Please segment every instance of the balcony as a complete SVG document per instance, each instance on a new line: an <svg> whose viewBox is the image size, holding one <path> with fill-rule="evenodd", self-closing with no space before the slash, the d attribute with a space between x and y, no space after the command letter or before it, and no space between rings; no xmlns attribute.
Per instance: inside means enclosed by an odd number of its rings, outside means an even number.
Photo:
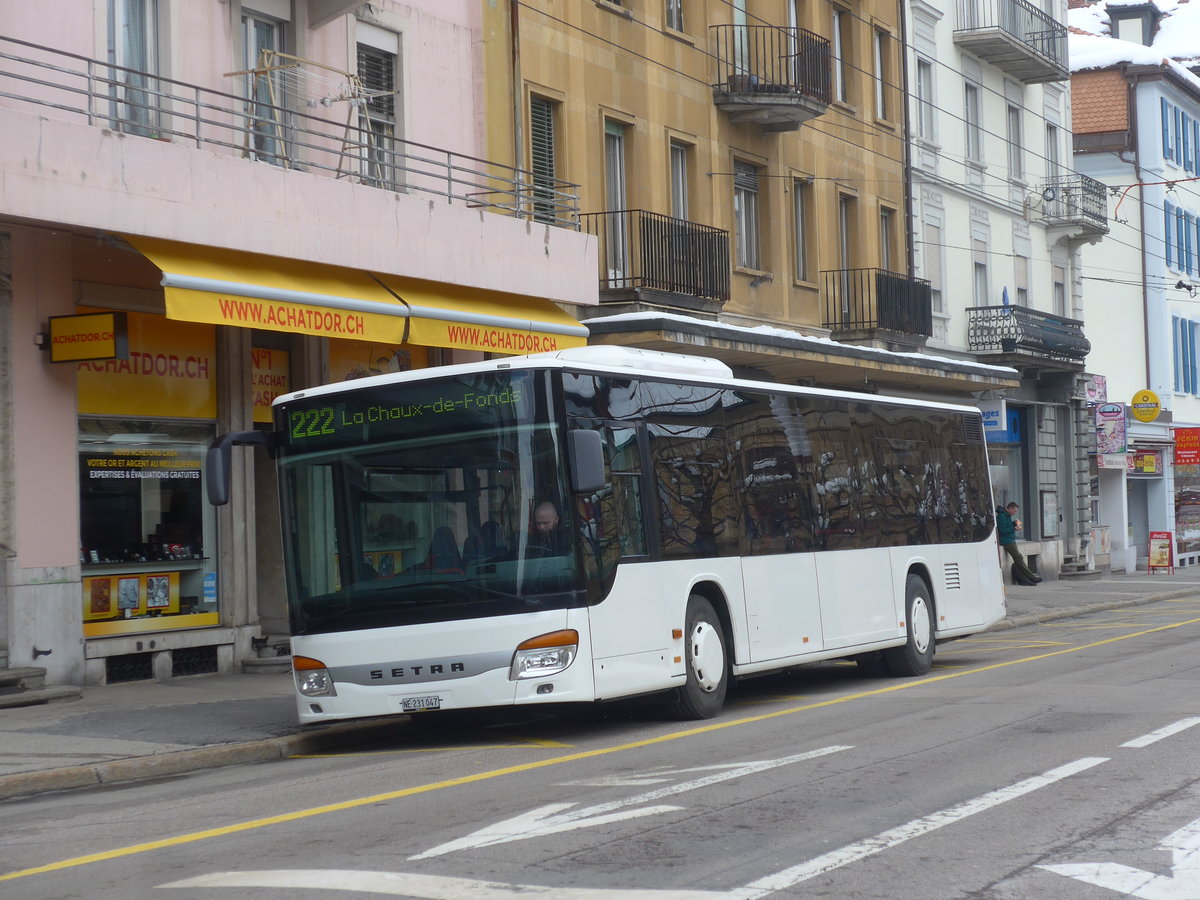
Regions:
<svg viewBox="0 0 1200 900"><path fill-rule="evenodd" d="M1108 233L1107 214L1107 189L1104 184L1088 176L1080 174L1070 174L1047 179L1042 182L1040 208L1042 219L1048 227L1067 230L1070 237L1090 239L1096 239Z"/></svg>
<svg viewBox="0 0 1200 900"><path fill-rule="evenodd" d="M660 308L665 305L681 309L713 312L729 299L730 283L729 233L724 230L642 210L617 211L581 214L580 219L584 232L597 236L600 267L601 303L647 302Z"/></svg>
<svg viewBox="0 0 1200 900"><path fill-rule="evenodd" d="M958 28L953 35L955 43L972 54L1027 84L1064 81L1069 78L1066 26L1027 0L958 0Z"/></svg>
<svg viewBox="0 0 1200 900"><path fill-rule="evenodd" d="M716 80L712 86L715 106L729 114L732 123L757 125L764 132L795 131L802 123L825 113L831 101L831 57L829 40L802 29L741 25L711 25L715 46Z"/></svg>
<svg viewBox="0 0 1200 900"><path fill-rule="evenodd" d="M1003 305L968 308L968 349L989 358L989 362L1013 366L1020 369L1037 368L1081 370L1090 349L1090 343L1083 334L1083 322L1024 307Z"/></svg>
<svg viewBox="0 0 1200 900"><path fill-rule="evenodd" d="M824 270L824 293L825 327L829 328L834 339L849 343L877 343L896 348L920 348L932 334L932 307L931 286L929 281L875 268Z"/></svg>
<svg viewBox="0 0 1200 900"><path fill-rule="evenodd" d="M482 159L398 138L389 127L365 115L367 97L344 96L327 104L316 98L296 98L296 104L280 105L218 91L6 37L0 36L0 105L12 108L32 107L43 117L84 123L135 138L153 139L352 182L387 191L436 197L453 204L578 230L578 186ZM342 119L325 118L299 110L315 100L314 108L342 108Z"/></svg>

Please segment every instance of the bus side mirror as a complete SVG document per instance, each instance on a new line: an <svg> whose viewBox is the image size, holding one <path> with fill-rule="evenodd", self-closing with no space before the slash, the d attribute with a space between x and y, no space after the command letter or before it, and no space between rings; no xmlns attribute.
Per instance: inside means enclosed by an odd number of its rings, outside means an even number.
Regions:
<svg viewBox="0 0 1200 900"><path fill-rule="evenodd" d="M606 484L602 439L600 431L575 429L567 432L573 491L579 493L596 491Z"/></svg>
<svg viewBox="0 0 1200 900"><path fill-rule="evenodd" d="M235 445L268 445L268 434L261 431L244 431L221 435L210 447L207 453L205 466L207 493L210 504L216 506L228 504L231 466L231 447Z"/></svg>

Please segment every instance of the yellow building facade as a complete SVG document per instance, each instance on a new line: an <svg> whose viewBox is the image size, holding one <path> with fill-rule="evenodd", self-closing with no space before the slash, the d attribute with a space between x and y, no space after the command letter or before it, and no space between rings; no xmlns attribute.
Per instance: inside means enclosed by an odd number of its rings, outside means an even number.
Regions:
<svg viewBox="0 0 1200 900"><path fill-rule="evenodd" d="M902 24L899 4L885 0L803 3L792 0L627 0L623 4L604 0L489 0L484 5L484 64L489 156L530 170L530 202L554 216L554 192L564 182L577 187L582 227L599 241L600 308L585 311L595 341L701 352L786 380L804 379L848 386L882 380L956 392L993 386L996 377L909 363L854 352L863 347L909 352L924 346L929 315L928 285L910 277L906 189ZM746 326L776 326L800 336L834 338L848 355L798 344L765 349L744 334ZM642 313L635 321L608 322L614 313ZM711 327L674 321L679 314Z"/></svg>

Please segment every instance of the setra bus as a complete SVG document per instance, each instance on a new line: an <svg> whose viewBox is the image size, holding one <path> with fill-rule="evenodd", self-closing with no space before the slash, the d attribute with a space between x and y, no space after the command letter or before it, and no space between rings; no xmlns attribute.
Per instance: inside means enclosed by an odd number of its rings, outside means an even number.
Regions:
<svg viewBox="0 0 1200 900"><path fill-rule="evenodd" d="M374 377L294 392L275 399L273 432L238 432L217 438L206 462L210 501L227 503L231 446L264 442L277 459L297 707L302 723L433 710L606 700L662 691L676 716L709 718L721 710L730 680L829 659L852 659L871 670L909 677L929 671L937 642L985 630L1005 614L982 419L976 408L742 380L720 361L684 355L596 346Z"/></svg>

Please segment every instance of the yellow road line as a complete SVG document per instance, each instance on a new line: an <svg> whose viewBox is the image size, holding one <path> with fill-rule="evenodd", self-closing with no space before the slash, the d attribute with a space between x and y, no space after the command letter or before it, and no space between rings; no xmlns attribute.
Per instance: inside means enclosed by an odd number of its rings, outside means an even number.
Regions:
<svg viewBox="0 0 1200 900"><path fill-rule="evenodd" d="M857 700L881 696L962 677L1043 660L1190 625L1200 624L1200 617L1160 626L1135 633L1108 638L1087 644L941 675L930 675L920 679L765 713L690 728L655 737L608 747L574 753L393 791L234 824L67 859L0 875L1 882L112 860L323 815L532 771L557 765L653 746L735 727L757 723L797 713L835 706Z"/></svg>

